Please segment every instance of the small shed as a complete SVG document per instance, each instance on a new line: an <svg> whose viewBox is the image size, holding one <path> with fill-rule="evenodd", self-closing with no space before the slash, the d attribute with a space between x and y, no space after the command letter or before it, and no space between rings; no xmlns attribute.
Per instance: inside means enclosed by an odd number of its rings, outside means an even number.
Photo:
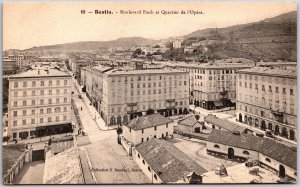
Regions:
<svg viewBox="0 0 300 187"><path fill-rule="evenodd" d="M200 133L201 132L203 128L203 124L202 124L198 121L196 120L195 116L190 116L188 117L183 119L179 121L178 120L178 124L176 128L181 131L186 132Z"/></svg>

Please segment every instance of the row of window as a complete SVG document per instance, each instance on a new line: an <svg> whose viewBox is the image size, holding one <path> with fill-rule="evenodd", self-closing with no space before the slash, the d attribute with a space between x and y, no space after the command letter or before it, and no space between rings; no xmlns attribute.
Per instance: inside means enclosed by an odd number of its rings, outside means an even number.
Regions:
<svg viewBox="0 0 300 187"><path fill-rule="evenodd" d="M282 103L280 106L280 101L279 100L275 101L275 104L273 104L273 100L271 99L268 100L262 99L262 106L263 108L267 108L272 110L276 110L283 111L287 113L294 114L295 112L295 104L292 102L290 102L290 106L288 108L286 101L281 102ZM246 106L243 108L242 109L242 105L240 105L240 110L244 110L246 112L255 113L253 114L259 115L258 108L254 107ZM249 103L254 104L256 103L254 102L258 102L259 106L261 103L261 99L260 101L258 97L256 97L253 103L252 99L251 98ZM254 108L253 110L251 109Z"/></svg>
<svg viewBox="0 0 300 187"><path fill-rule="evenodd" d="M209 76L209 80L232 80L232 77L228 75L224 76L223 74L222 76L218 75L219 76ZM233 76L234 79L236 79L236 76ZM201 75L200 78L201 79L202 79ZM196 75L195 78L196 80ZM199 80L199 75L198 78Z"/></svg>
<svg viewBox="0 0 300 187"><path fill-rule="evenodd" d="M147 81L156 80L165 80L167 79L166 76L161 75L159 76L148 76L146 79L146 76L139 76L135 77L131 76L130 80L128 77L124 77L124 82L128 82L129 80L132 81L144 81L149 80ZM179 79L186 78L186 75L182 76L184 75L175 75L175 78L174 76L170 77L169 78L170 80L174 78L173 77L176 79L177 78ZM122 82L123 78L122 77L116 78L113 77L112 79L112 83L115 82Z"/></svg>
<svg viewBox="0 0 300 187"><path fill-rule="evenodd" d="M38 103L36 101L38 100L31 100L31 102L26 100L23 100L22 102L22 106L34 106ZM53 99L48 99L48 103L44 102L47 100L45 99L40 99L39 105L50 104L54 104ZM13 101L13 106L16 107L20 106L18 101ZM56 100L55 104L59 104L60 102L60 98L56 98L55 102ZM66 98L64 98L63 103L67 103L68 101L68 99Z"/></svg>
<svg viewBox="0 0 300 187"><path fill-rule="evenodd" d="M254 80L256 81L261 80L262 82L266 81L270 83L272 82L276 82L277 83L286 85L287 84L291 85L295 84L294 80L290 79L276 77L266 76L262 76L258 77L258 76L244 74L244 75L239 74L239 78L240 80L244 77L245 80L251 80L249 81L253 80L253 76L254 76Z"/></svg>
<svg viewBox="0 0 300 187"><path fill-rule="evenodd" d="M136 95L138 96L142 94L142 96L146 95L147 92L149 95L154 94L165 94L167 93L167 89L166 88L162 90L162 89L155 90L155 88L152 92L152 90L148 90L148 92L145 91L147 90L140 91L142 90L135 90L137 91L131 90L130 92L130 96L136 96ZM116 96L116 91L112 90L112 97L115 98ZM173 92L173 90L171 86L168 90L168 93L172 94ZM128 94L127 90L125 90L124 95L127 96L127 92ZM187 90L184 91L187 92ZM179 91L181 91L180 89Z"/></svg>
<svg viewBox="0 0 300 187"><path fill-rule="evenodd" d="M207 70L208 73L211 74L231 74L236 72L236 70ZM180 69L188 72L193 73L205 74L206 71L205 70L198 69L182 68L178 68Z"/></svg>
<svg viewBox="0 0 300 187"><path fill-rule="evenodd" d="M279 87L275 87L275 93L279 93L279 92L283 94L287 94L287 90L286 88L282 88L282 91L279 91ZM249 83L245 82L244 84L245 89L246 88L248 88L248 84L249 86L249 88L252 89L252 83L247 84ZM261 89L262 91L266 91L266 87L265 85L261 85ZM272 93L273 91L272 86L269 86L268 89L268 91ZM290 95L294 95L294 90L292 89L290 89L289 92ZM258 83L257 85L256 83L254 88L258 90ZM242 83L240 80L239 85L241 87L242 87Z"/></svg>
<svg viewBox="0 0 300 187"><path fill-rule="evenodd" d="M154 126L154 131L158 130L157 129L157 126ZM168 124L166 124L166 128L168 128ZM142 129L142 133L144 133L144 129ZM166 132L166 136L168 136L168 132ZM156 138L156 135L153 137ZM143 139L142 137L142 141L143 143ZM130 131L131 133L131 128ZM162 136L163 138L163 135ZM148 138L147 139L148 141Z"/></svg>
<svg viewBox="0 0 300 187"><path fill-rule="evenodd" d="M36 87L38 83L37 82L39 81L25 81L21 82L14 82L14 88L18 88L21 87L25 88L29 86L30 84L32 88L33 87ZM48 81L41 80L39 86L54 86L54 84L53 84L55 81L50 80ZM56 80L56 85L56 86L60 86L61 80ZM68 80L64 80L63 86L64 85L68 85ZM48 83L48 84L45 83L49 82Z"/></svg>
<svg viewBox="0 0 300 187"><path fill-rule="evenodd" d="M67 116L63 116L62 120L60 117L61 116L57 116L54 118L55 117L39 118L39 121L37 122L35 118L34 120L34 118L29 121L25 119L22 120L22 125L33 125L37 123L54 122L65 121L67 121ZM13 126L17 126L18 124L18 120L14 120L13 122Z"/></svg>
<svg viewBox="0 0 300 187"><path fill-rule="evenodd" d="M63 110L63 112L68 112L68 107L57 107L53 108L48 108L46 109L42 108L39 110L39 114L46 114L57 113L62 112L62 108ZM32 109L30 114L26 112L29 110L22 110L22 116L31 115L35 115L36 113L36 109ZM16 117L18 116L18 111L13 111L13 116Z"/></svg>
<svg viewBox="0 0 300 187"><path fill-rule="evenodd" d="M136 87L137 88L147 88L145 87L151 88L151 86L154 87L162 87L162 82L158 82L158 85L157 82L152 82L154 83L147 83L149 84L143 83L136 83L138 84L131 83L130 86L132 89ZM183 85L187 85L187 81L175 81L174 84L176 87L178 83L179 86ZM167 85L172 86L172 82L170 81L168 85L166 81L165 81L163 85L166 87ZM115 84L112 84L112 86L115 86Z"/></svg>
<svg viewBox="0 0 300 187"><path fill-rule="evenodd" d="M249 151L245 150L243 152L244 155L250 155ZM216 145L215 143L214 148L220 149L220 147L217 143Z"/></svg>
<svg viewBox="0 0 300 187"><path fill-rule="evenodd" d="M27 95L30 94L30 91L25 91L21 92L23 97L28 96L35 96L40 95L38 96L45 95L49 95L57 94L57 95L61 93L61 91L60 89L56 89L54 94L54 90L49 89L48 92L46 90L41 90L39 92L35 90L33 90L31 91L31 95ZM14 97L18 97L20 92L16 91L14 91ZM66 94L69 93L68 90L69 89L63 89L63 92L62 93ZM48 93L45 94L45 91Z"/></svg>
<svg viewBox="0 0 300 187"><path fill-rule="evenodd" d="M155 180L157 180L157 175L155 174L153 175ZM147 168L150 173L151 171L151 169L149 165L148 168ZM142 160L142 163L145 165L146 164L144 160ZM141 158L139 153L138 156L139 160Z"/></svg>
<svg viewBox="0 0 300 187"><path fill-rule="evenodd" d="M188 102L186 101L179 101L179 103L178 102L170 103L169 104L162 102L164 103L150 103L147 105L139 105L132 107L134 108L127 107L111 107L111 113L115 113L116 109L115 111L116 108L118 113L122 112L122 108L124 112L131 111L131 109L136 110L145 110L150 108L157 109L157 108L160 109L163 107L163 108L168 107L174 107L178 105L179 104L179 106L186 106Z"/></svg>

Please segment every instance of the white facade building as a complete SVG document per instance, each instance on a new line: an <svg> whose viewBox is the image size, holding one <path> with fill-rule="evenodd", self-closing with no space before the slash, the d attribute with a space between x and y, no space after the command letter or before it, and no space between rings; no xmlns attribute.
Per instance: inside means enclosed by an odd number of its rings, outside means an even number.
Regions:
<svg viewBox="0 0 300 187"><path fill-rule="evenodd" d="M136 118L132 120L127 124L123 125L123 135L126 140L134 145L137 145L153 138L161 138L172 137L173 135L173 130L174 126L173 121L161 115L156 113L157 114L152 114L139 117Z"/></svg>
<svg viewBox="0 0 300 187"><path fill-rule="evenodd" d="M12 138L10 139L24 139L32 137L41 136L48 134L53 134L63 132L68 129L71 123L71 90L72 86L71 81L71 76L68 74L55 69L35 69L9 77L9 91L8 114L8 131Z"/></svg>

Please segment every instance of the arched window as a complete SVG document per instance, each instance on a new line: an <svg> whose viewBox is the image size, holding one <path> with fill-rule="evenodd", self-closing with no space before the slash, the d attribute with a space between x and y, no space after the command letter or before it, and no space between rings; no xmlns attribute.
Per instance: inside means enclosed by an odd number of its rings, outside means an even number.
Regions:
<svg viewBox="0 0 300 187"><path fill-rule="evenodd" d="M140 158L140 155L138 153L138 158Z"/></svg>
<svg viewBox="0 0 300 187"><path fill-rule="evenodd" d="M157 180L157 177L155 173L154 176L155 180Z"/></svg>
<svg viewBox="0 0 300 187"><path fill-rule="evenodd" d="M243 154L248 155L249 155L249 152L245 150L244 152L243 150Z"/></svg>
<svg viewBox="0 0 300 187"><path fill-rule="evenodd" d="M271 163L271 160L268 158L267 158L264 160Z"/></svg>
<svg viewBox="0 0 300 187"><path fill-rule="evenodd" d="M148 165L148 171L151 171L150 167Z"/></svg>
<svg viewBox="0 0 300 187"><path fill-rule="evenodd" d="M220 146L216 144L215 143L214 148L220 148Z"/></svg>
<svg viewBox="0 0 300 187"><path fill-rule="evenodd" d="M145 163L144 159L143 161L142 161L144 165Z"/></svg>

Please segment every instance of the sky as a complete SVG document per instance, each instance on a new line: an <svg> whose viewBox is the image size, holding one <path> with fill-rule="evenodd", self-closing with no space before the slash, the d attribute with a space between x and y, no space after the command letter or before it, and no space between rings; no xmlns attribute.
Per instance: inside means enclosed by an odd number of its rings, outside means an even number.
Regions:
<svg viewBox="0 0 300 187"><path fill-rule="evenodd" d="M18 2L6 2L3 6L3 49L26 49L34 46L38 46L58 44L82 41L105 41L112 40L123 37L142 37L156 39L161 39L182 36L201 29L210 28L219 28L258 21L292 11L297 10L297 6L296 2L213 2L170 2L166 3L154 2L133 3L125 2L84 2L46 2L40 3L28 2L24 3ZM147 14L128 15L120 14L120 10L148 10L159 11L159 14ZM188 10L201 11L205 14L194 15L188 14L171 14L165 15L160 12L165 11L174 11ZM115 14L81 14L81 10L86 10L86 12L97 10L110 10Z"/></svg>

